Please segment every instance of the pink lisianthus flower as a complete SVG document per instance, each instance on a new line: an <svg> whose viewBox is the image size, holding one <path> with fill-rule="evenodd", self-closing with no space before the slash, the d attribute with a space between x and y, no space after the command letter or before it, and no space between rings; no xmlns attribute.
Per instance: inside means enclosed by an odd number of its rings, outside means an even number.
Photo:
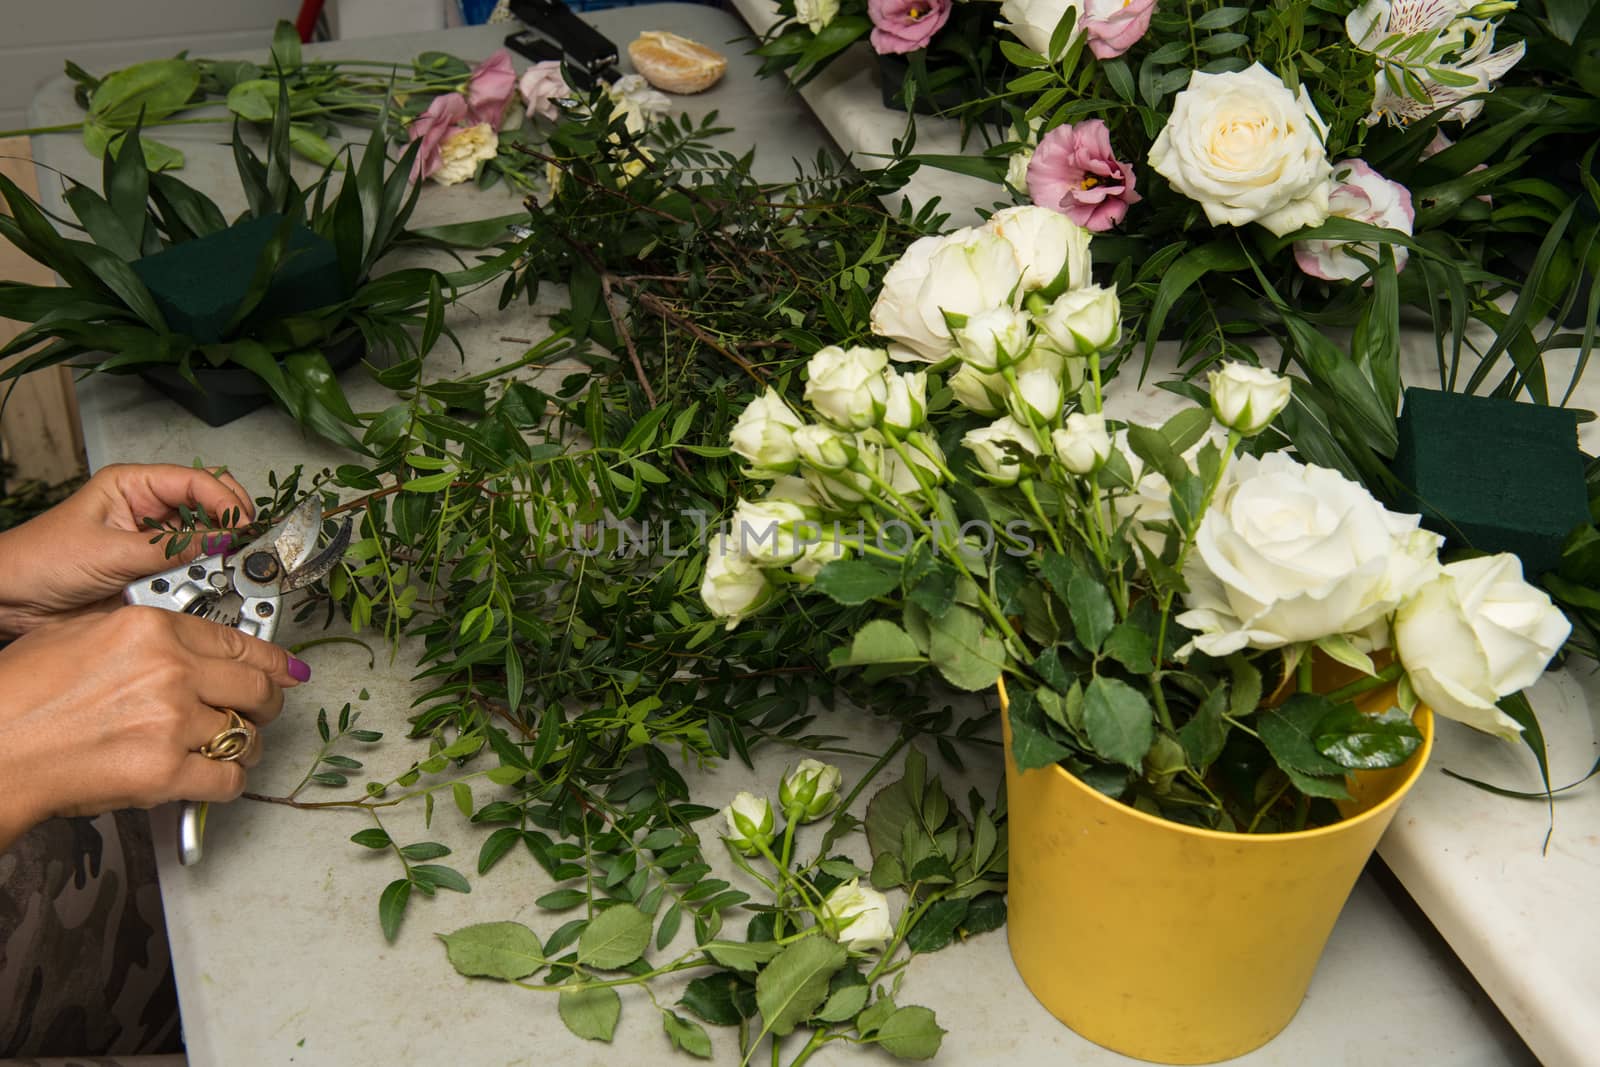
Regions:
<svg viewBox="0 0 1600 1067"><path fill-rule="evenodd" d="M1101 119L1089 119L1074 125L1058 126L1042 136L1027 169L1027 188L1033 204L1066 214L1073 223L1098 233L1109 229L1123 220L1129 207L1143 198L1135 191L1136 178L1132 165L1116 160L1110 144L1108 127Z"/></svg>
<svg viewBox="0 0 1600 1067"><path fill-rule="evenodd" d="M952 0L868 0L868 13L874 27L870 35L870 43L878 54L902 54L924 48L932 37L948 20L952 7Z"/></svg>
<svg viewBox="0 0 1600 1067"><path fill-rule="evenodd" d="M1086 0L1078 23L1087 40L1088 48L1098 60L1112 58L1123 54L1146 35L1157 0Z"/></svg>
<svg viewBox="0 0 1600 1067"><path fill-rule="evenodd" d="M1332 177L1335 186L1329 197L1329 216L1354 220L1402 232L1408 236L1413 233L1414 211L1410 192L1401 184L1385 178L1362 160L1347 160L1334 166ZM1377 260L1379 248L1371 242L1347 242L1323 240L1295 241L1294 252L1297 263L1307 274L1328 281L1351 281L1365 277L1369 270L1366 262L1356 256L1357 251L1368 260ZM1403 269L1408 259L1408 250L1399 245L1391 245L1396 272Z"/></svg>
<svg viewBox="0 0 1600 1067"><path fill-rule="evenodd" d="M429 105L426 110L409 124L407 132L409 141L420 141L420 147L412 165L411 181L415 183L427 179L442 166L441 144L446 137L460 129L471 125L467 99L458 92L448 92L436 97Z"/></svg>
<svg viewBox="0 0 1600 1067"><path fill-rule="evenodd" d="M527 114L555 121L559 119L559 101L573 97L572 91L565 79L560 61L547 60L534 63L523 74L518 86Z"/></svg>
<svg viewBox="0 0 1600 1067"><path fill-rule="evenodd" d="M474 124L487 124L497 132L501 127L509 104L516 90L517 78L509 52L503 48L492 55L470 73L465 89L468 108Z"/></svg>

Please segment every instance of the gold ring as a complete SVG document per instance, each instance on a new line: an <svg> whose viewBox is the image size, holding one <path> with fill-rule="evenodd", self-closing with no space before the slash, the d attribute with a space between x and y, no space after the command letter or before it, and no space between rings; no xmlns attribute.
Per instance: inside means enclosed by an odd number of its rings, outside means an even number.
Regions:
<svg viewBox="0 0 1600 1067"><path fill-rule="evenodd" d="M218 708L229 717L229 725L198 750L200 755L208 759L219 761L235 761L241 759L253 746L256 735L255 727L231 708Z"/></svg>

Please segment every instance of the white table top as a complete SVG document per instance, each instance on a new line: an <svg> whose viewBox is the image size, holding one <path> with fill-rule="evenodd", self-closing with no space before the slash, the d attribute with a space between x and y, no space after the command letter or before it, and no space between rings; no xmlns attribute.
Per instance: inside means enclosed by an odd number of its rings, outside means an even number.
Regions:
<svg viewBox="0 0 1600 1067"><path fill-rule="evenodd" d="M613 1046L583 1042L567 1033L544 994L455 976L433 934L480 921L518 919L547 935L559 920L532 904L549 887L542 871L519 849L474 885L474 892L413 900L397 943L385 944L376 921L376 895L394 875L390 862L345 841L368 823L364 816L243 802L211 813L205 862L188 870L164 854L160 875L192 1064L543 1063L603 1064L664 1061L668 1047L643 996L625 990L622 1022ZM1362 879L1337 926L1302 1011L1280 1038L1243 1061L1254 1064L1489 1065L1532 1062L1530 1054L1410 902L1370 875ZM1131 1062L1089 1044L1056 1022L1026 992L1010 963L1002 931L916 961L902 1000L931 1006L948 1032L939 1062L950 1064L1112 1064ZM268 408L221 429L207 427L136 380L105 377L79 385L89 455L94 466L121 460L225 463L252 487L264 487L266 471L342 462L337 449L304 437L286 416ZM400 773L419 753L401 739L413 695L411 645L369 671L365 654L343 645L309 650L315 679L292 693L286 715L268 732L268 758L252 775L252 790L281 795L298 780L318 746L310 721L317 708L356 700L365 724L386 731L386 740L362 755L375 776ZM827 139L779 85L754 78L755 61L731 46L729 76L719 89L681 102L691 114L718 107L747 143L759 137L769 173L789 174L789 157L807 158ZM548 330L544 320L560 299L495 312L492 294L478 294L451 313L473 369L513 359ZM598 13L592 20L620 43L641 29L669 28L715 45L740 34L734 19L710 8L664 5ZM435 47L476 60L499 44L500 31L482 27L326 46L340 55L401 58ZM163 131L190 156L184 177L237 210L222 127ZM758 752L755 773L737 764L685 772L699 800L720 805L738 788L768 788L795 753L772 747ZM442 804L430 830L423 831L421 810L398 809L384 819L398 838L442 840L468 868L482 837ZM514 210L505 194L431 188L423 195L418 223L485 216ZM93 183L99 171L74 137L57 135L35 139L36 159ZM70 121L78 115L64 79L43 87L32 112L36 123ZM829 725L862 751L884 750L891 735L886 725L863 716ZM970 781L990 794L1001 773L993 751L969 759ZM385 392L357 371L345 381L356 409L377 407ZM816 1063L868 1062L878 1054L829 1050ZM714 1031L718 1062L737 1062L732 1035ZM869 760L838 756L848 778L863 772ZM48 206L60 207L50 172L40 172ZM439 360L439 377L460 371L451 358ZM316 635L289 628L288 643Z"/></svg>

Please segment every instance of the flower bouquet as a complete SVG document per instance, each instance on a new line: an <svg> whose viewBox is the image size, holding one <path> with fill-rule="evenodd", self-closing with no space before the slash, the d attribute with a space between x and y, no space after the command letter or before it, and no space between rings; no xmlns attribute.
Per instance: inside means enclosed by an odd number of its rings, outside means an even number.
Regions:
<svg viewBox="0 0 1600 1067"><path fill-rule="evenodd" d="M1002 673L1011 679L1012 752L1021 770L1060 764L1104 794L1178 822L1228 831L1283 831L1335 821L1347 773L1401 764L1418 746L1410 714L1420 698L1440 714L1505 737L1519 734L1517 693L1536 679L1570 631L1566 621L1508 555L1441 562L1441 539L1337 472L1269 448L1264 432L1291 400L1291 380L1235 363L1211 373L1210 408L1188 407L1158 425L1108 414L1101 358L1119 337L1117 291L1088 282L1089 234L1046 208L1012 208L979 226L916 242L887 274L873 314L888 347L823 348L808 363L804 413L769 392L747 408L732 432L732 447L771 488L739 506L708 558L703 597L732 626L787 592L814 591L870 610L836 664L892 673L931 665L957 689L990 689ZM1392 682L1395 700L1377 716L1358 713L1353 697ZM1319 684L1318 657L1353 672L1337 685ZM894 371L890 356L930 368Z"/></svg>
<svg viewBox="0 0 1600 1067"><path fill-rule="evenodd" d="M1097 270L1119 287L1127 330L1108 360L1151 355L1158 338L1179 341L1179 361L1193 373L1218 358L1253 362L1263 342L1280 348L1308 382L1277 428L1309 455L1393 499L1385 470L1394 453L1402 317L1421 318L1433 327L1440 387L1552 402L1542 355L1558 348L1592 349L1593 336L1536 328L1542 317L1562 320L1593 306L1597 184L1552 185L1532 161L1582 130L1591 145L1600 115L1568 78L1505 86L1530 45L1542 56L1550 21L1528 16L1506 27L1510 3L1432 5L1403 0L1314 5L1103 3L1098 0L1009 0L999 5L957 4L986 14L963 47L990 59L988 76L952 111L990 144L961 155L916 155L921 162L991 178L1000 192L1062 213L1097 233ZM765 47L773 56L816 57L842 32L824 10L809 22L799 13L773 27ZM940 17L932 7L917 26Z"/></svg>
<svg viewBox="0 0 1600 1067"><path fill-rule="evenodd" d="M802 411L769 392L745 409L730 445L771 488L741 503L708 552L702 597L731 627L771 604L815 592L862 613L832 664L878 676L931 668L958 690L1002 689L1011 845L1008 930L1018 972L1048 1009L1091 1040L1142 1058L1190 1064L1228 1058L1263 1044L1293 1017L1345 898L1425 759L1433 712L1510 739L1532 718L1522 695L1566 640L1570 625L1510 555L1441 560L1441 539L1336 471L1273 448L1266 434L1299 383L1232 361L1211 372L1209 406L1187 406L1159 423L1118 408L1101 363L1120 333L1116 291L1089 282L1089 234L1044 207L1000 210L983 225L917 241L888 272L874 308L874 327L888 347L824 347L809 360ZM926 364L923 370L893 370L890 358Z"/></svg>

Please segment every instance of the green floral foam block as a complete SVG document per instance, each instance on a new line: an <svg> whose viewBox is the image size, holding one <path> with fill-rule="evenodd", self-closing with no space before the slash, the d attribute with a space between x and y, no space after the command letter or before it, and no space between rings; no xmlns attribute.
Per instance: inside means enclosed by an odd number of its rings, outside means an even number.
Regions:
<svg viewBox="0 0 1600 1067"><path fill-rule="evenodd" d="M243 221L224 230L187 241L130 264L154 297L170 329L206 345L224 340L234 315L247 295L260 258L284 217L274 214ZM336 250L330 241L297 224L266 296L251 315L256 319L288 316L333 304L344 299Z"/></svg>
<svg viewBox="0 0 1600 1067"><path fill-rule="evenodd" d="M1578 446L1576 411L1494 398L1410 388L1405 393L1394 472L1408 494L1405 504L1424 516L1424 524L1446 536L1453 544L1486 552L1514 551L1522 560L1525 574L1531 578L1558 565L1564 540L1574 528L1589 521L1584 475L1585 459Z"/></svg>

